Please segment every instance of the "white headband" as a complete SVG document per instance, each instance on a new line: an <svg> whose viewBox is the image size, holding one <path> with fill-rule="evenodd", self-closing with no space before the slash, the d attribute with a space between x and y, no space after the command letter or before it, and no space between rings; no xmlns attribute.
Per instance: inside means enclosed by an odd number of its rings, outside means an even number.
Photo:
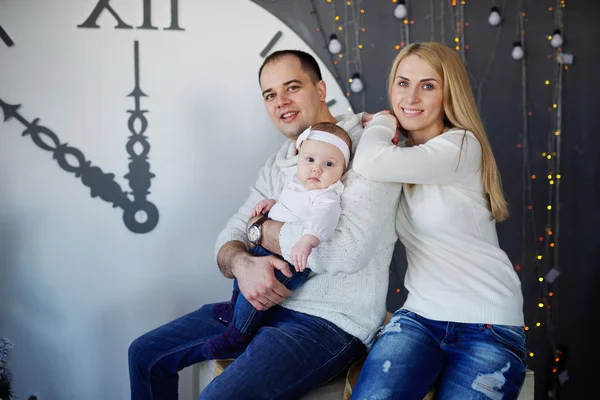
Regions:
<svg viewBox="0 0 600 400"><path fill-rule="evenodd" d="M320 141L328 143L338 148L342 153L344 155L346 167L347 169L350 159L350 150L348 146L345 141L338 137L328 132L316 130L311 131L311 127L308 127L298 138L296 142L296 148L299 149L303 141L308 139Z"/></svg>

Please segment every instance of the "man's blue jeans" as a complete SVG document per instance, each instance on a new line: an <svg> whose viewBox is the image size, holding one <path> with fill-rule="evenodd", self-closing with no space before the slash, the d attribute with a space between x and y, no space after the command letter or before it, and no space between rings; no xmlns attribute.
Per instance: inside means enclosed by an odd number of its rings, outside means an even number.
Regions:
<svg viewBox="0 0 600 400"><path fill-rule="evenodd" d="M209 384L198 398L203 400L286 399L298 398L316 387L323 385L345 372L351 364L365 356L365 346L358 340L324 319L293 311L276 305L264 313L263 324L245 351L229 354L222 358L237 358L225 371ZM204 361L200 348L206 340L223 333L228 327L212 315L213 304L209 304L195 311L145 334L134 341L129 347L129 365L132 400L178 400L178 371L192 364Z"/></svg>
<svg viewBox="0 0 600 400"><path fill-rule="evenodd" d="M430 389L435 386L437 400L465 399L510 400L517 399L525 377L526 368L524 328L515 326L457 323L433 321L407 310L398 310L383 330L366 360L354 390L352 400L376 399L381 400L391 399L422 400Z"/></svg>

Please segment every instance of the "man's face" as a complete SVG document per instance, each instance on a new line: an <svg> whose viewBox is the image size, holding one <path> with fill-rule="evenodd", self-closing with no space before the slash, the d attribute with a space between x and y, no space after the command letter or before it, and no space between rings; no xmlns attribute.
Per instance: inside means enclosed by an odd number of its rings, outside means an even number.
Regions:
<svg viewBox="0 0 600 400"><path fill-rule="evenodd" d="M289 139L295 139L308 127L320 122L319 117L326 94L325 84L323 81L313 84L310 77L301 67L300 61L296 57L289 55L270 63L263 68L260 80L260 84L266 109L270 118L277 129Z"/></svg>

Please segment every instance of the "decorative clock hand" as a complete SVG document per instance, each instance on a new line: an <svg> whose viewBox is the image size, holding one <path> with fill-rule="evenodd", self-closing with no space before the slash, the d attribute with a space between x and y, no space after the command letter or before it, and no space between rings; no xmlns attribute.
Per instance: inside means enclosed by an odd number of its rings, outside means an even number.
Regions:
<svg viewBox="0 0 600 400"><path fill-rule="evenodd" d="M0 40L1 40L9 47L13 46L14 44L14 42L8 34L0 24Z"/></svg>
<svg viewBox="0 0 600 400"><path fill-rule="evenodd" d="M147 138L144 134L148 126L148 121L144 114L149 110L141 110L140 105L141 97L148 97L140 88L139 47L139 42L135 40L134 45L135 86L129 96L135 98L135 110L127 110L131 114L128 123L128 128L132 134L127 142L126 149L130 157L129 172L125 177L129 182L134 200L125 210L123 217L125 223L128 228L134 232L139 233L145 233L153 229L158 222L158 211L156 207L153 203L147 201L147 197L151 183L150 180L156 176L150 172L150 165L147 160L150 149L150 145ZM135 219L138 212L145 213L146 220L142 223ZM136 121L139 121L139 132L136 128Z"/></svg>
<svg viewBox="0 0 600 400"><path fill-rule="evenodd" d="M31 122L27 121L18 111L20 104L14 105L9 104L0 99L0 107L4 115L5 122L12 118L16 119L26 128L22 136L30 135L33 142L41 149L53 152L53 157L61 168L67 172L74 173L77 178L81 177L82 183L90 188L92 197L98 197L124 210L123 220L127 228L134 233L146 233L154 229L158 222L158 210L155 205L147 200L151 180L155 175L150 172L150 165L147 161L150 146L144 133L149 125L144 113L149 111L140 109L140 98L145 95L139 87L139 59L138 42L134 41L135 72L135 87L130 96L135 98L135 110L127 110L131 115L128 121L129 129L132 133L125 148L130 156L129 172L125 177L129 182L134 200L130 200L127 194L114 179L115 175L111 173L106 173L86 159L81 151L65 143L61 144L57 135L48 128L38 124L40 118L36 118ZM70 155L77 161L77 165L71 165L66 158ZM138 132L135 126L138 119L140 127ZM141 150L136 152L137 144L141 145Z"/></svg>

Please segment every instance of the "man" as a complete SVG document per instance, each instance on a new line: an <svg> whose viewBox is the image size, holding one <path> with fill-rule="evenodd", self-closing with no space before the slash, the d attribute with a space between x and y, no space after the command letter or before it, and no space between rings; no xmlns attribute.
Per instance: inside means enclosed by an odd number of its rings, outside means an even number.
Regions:
<svg viewBox="0 0 600 400"><path fill-rule="evenodd" d="M247 227L252 226L258 218L249 218L255 205L262 199L277 197L288 174L295 172L297 163L295 140L306 128L319 122L337 122L326 106L326 87L314 57L300 51L287 50L274 53L267 57L259 71L259 81L266 109L276 128L290 140L262 168L246 202L229 221L216 241L217 264L225 277L237 278L241 293L259 310L266 311L262 326L245 351L227 355L238 358L202 392L199 399L288 399L297 398L343 373L354 362L364 357L386 312L385 301L388 283L388 270L396 238L394 223L401 185L370 182L349 169L343 177L342 214L336 231L330 240L314 249L307 264L315 274L293 294L274 278L274 267L289 275L286 263L276 257L254 257L248 253ZM226 325L215 317L212 304L199 309L138 338L130 345L129 358L132 400L177 398L178 371L204 359L199 350L207 340L225 331ZM289 261L291 249L303 233L302 225L267 220L259 228L260 244ZM359 116L349 115L337 123L349 133L355 149L363 129Z"/></svg>

